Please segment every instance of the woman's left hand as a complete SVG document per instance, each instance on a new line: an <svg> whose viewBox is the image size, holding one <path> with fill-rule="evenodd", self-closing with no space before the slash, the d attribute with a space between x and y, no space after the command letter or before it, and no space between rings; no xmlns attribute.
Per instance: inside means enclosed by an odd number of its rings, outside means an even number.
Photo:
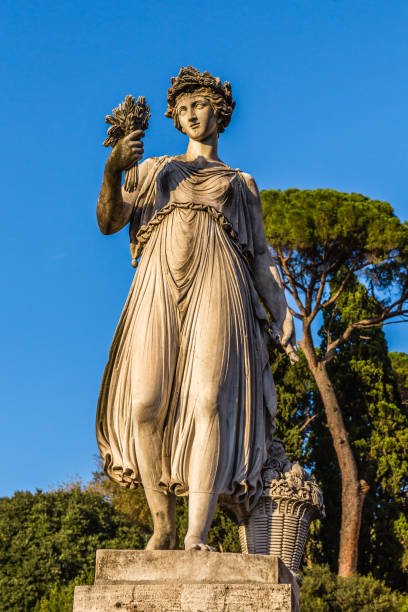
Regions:
<svg viewBox="0 0 408 612"><path fill-rule="evenodd" d="M285 347L283 344L283 347L285 351L289 358L292 365L298 362L299 362L299 356L297 352L297 348L296 345L293 345L289 343Z"/></svg>
<svg viewBox="0 0 408 612"><path fill-rule="evenodd" d="M293 322L293 318L288 308L285 319L282 325L275 323L271 324L270 332L273 339L276 343L281 345L290 359L291 364L297 363L299 361L299 357L297 353L296 338L295 330Z"/></svg>

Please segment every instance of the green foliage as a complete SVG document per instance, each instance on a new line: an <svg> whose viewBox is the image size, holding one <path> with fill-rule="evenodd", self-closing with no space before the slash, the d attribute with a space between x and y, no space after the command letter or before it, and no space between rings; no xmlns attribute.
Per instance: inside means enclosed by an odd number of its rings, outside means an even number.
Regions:
<svg viewBox="0 0 408 612"><path fill-rule="evenodd" d="M396 375L400 394L403 402L406 405L408 405L408 356L406 353L398 352L393 352L389 354L391 361L393 369Z"/></svg>
<svg viewBox="0 0 408 612"><path fill-rule="evenodd" d="M290 366L288 357L281 350L273 349L270 355L279 409L276 418L276 435L283 441L288 457L293 461L298 461L315 475L319 483L323 488L327 518L323 521L317 520L312 523L303 561L308 564L329 562L331 567L335 569L338 549L336 548L338 537L340 516L339 511L340 490L339 485L340 481L337 461L333 454L332 441L327 429L324 411L316 385L308 367L303 352L299 349L299 363ZM314 453L315 435L316 430L324 434L318 438L320 445L319 452ZM327 490L330 483L330 492Z"/></svg>
<svg viewBox="0 0 408 612"><path fill-rule="evenodd" d="M374 480L392 495L397 496L404 495L408 490L408 430L407 409L402 405L396 377L387 349L386 339L381 329L374 327L366 330L362 333L356 330L330 363L329 368L332 380L336 387L337 395L349 421L348 427L353 439L355 451L360 459L360 472L363 478ZM336 306L326 311L321 332L324 347L327 336L340 334L354 316L371 316L376 308L364 287L354 279L347 292L343 293ZM369 469L367 461L373 463Z"/></svg>
<svg viewBox="0 0 408 612"><path fill-rule="evenodd" d="M144 548L153 531L153 525L143 488L141 486L134 489L123 488L108 478L103 471L101 459L97 457L97 469L93 474L93 479L88 485L87 489L101 495L108 502L112 505L116 512L127 517L129 523L137 527L138 532L142 539L142 545L138 548Z"/></svg>
<svg viewBox="0 0 408 612"><path fill-rule="evenodd" d="M370 489L364 504L359 546L359 572L364 573L372 572L377 578L385 579L395 588L406 589L408 565L408 510L407 506L408 478L408 405L401 403L397 381L406 380L404 367L408 362L408 356L398 354L400 375L397 379L393 367L396 359L388 354L386 340L382 328L374 327L363 332L355 331L337 353L329 366L330 376L340 403L358 466L359 475L369 483ZM336 570L341 512L341 476L319 393L301 350L299 363L291 368L286 356L275 350L271 356L278 399L277 433L283 439L291 459L298 459L313 471L324 491L327 517L323 522L313 522L305 556L306 563L329 563L331 570ZM329 335L338 335L357 313L370 316L376 307L365 288L355 280L336 305L325 311L320 334L323 342L319 354L324 354Z"/></svg>
<svg viewBox="0 0 408 612"><path fill-rule="evenodd" d="M362 612L380 611L389 612L408 612L408 598L400 593L391 590L385 583L370 576L361 576L356 574L348 578L342 578L330 572L328 566L316 566L305 570L303 584L301 590L301 612L353 612L357 611Z"/></svg>
<svg viewBox="0 0 408 612"><path fill-rule="evenodd" d="M71 612L73 604L75 581L71 581L68 585L63 585L55 584L50 590L48 594L43 596L36 604L32 612Z"/></svg>
<svg viewBox="0 0 408 612"><path fill-rule="evenodd" d="M406 405L402 404L396 376L388 352L385 336L381 328L373 327L363 331L355 330L327 367L341 407L357 463L359 476L369 483L370 489L364 504L360 537L359 570L363 573L372 572L377 578L384 578L396 588L403 588L407 581L405 562L407 555L408 541L397 528L407 510L406 497L408 490L408 413ZM337 336L357 317L369 317L376 313L377 306L365 287L354 277L335 305L325 310L320 334L322 338L322 351L332 335ZM332 461L317 471L325 483L325 492L339 501L340 493L338 484L334 485L339 476L333 449L329 447L327 429L317 423L309 442L313 449L312 455L315 461L322 452L326 458L331 455ZM330 529L324 528L322 535L327 547L334 536ZM333 293L341 281L339 277L331 286ZM402 356L399 362L406 362ZM333 568L333 561L328 559Z"/></svg>
<svg viewBox="0 0 408 612"><path fill-rule="evenodd" d="M394 520L392 524L393 528L393 533L400 543L403 550L401 560L401 567L408 575L408 516L406 500L405 501L404 508L399 513L398 518Z"/></svg>
<svg viewBox="0 0 408 612"><path fill-rule="evenodd" d="M309 429L309 425L318 415L315 410L315 404L318 394L315 383L311 375L303 352L299 350L299 362L290 367L288 357L279 349L273 349L270 354L270 361L276 388L278 410L276 420L276 434L282 441L289 458L293 461L299 461L307 464L309 462L308 449L304 442Z"/></svg>
<svg viewBox="0 0 408 612"><path fill-rule="evenodd" d="M238 533L238 526L221 507L217 505L214 517L208 536L207 541L209 545L214 547L217 551L224 552L241 552Z"/></svg>
<svg viewBox="0 0 408 612"><path fill-rule="evenodd" d="M77 485L67 490L60 490L44 493L17 492L10 498L0 498L0 609L25 612L33 609L36 603L43 595L47 595L54 586L67 585L80 575L86 575L93 570L95 562L95 553L98 548L141 548L144 542L137 528L132 526L126 517L116 512L112 505L95 492L82 490Z"/></svg>
<svg viewBox="0 0 408 612"><path fill-rule="evenodd" d="M92 571L87 575L82 575L82 574L67 584L54 584L47 594L43 595L40 600L38 600L32 612L72 612L75 585L89 585L93 583L94 577L94 572Z"/></svg>

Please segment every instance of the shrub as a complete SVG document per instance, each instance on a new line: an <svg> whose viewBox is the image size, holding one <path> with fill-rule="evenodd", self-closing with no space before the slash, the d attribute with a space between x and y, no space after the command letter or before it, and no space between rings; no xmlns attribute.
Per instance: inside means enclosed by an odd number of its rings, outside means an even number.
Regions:
<svg viewBox="0 0 408 612"><path fill-rule="evenodd" d="M392 612L408 612L408 598L397 591L392 591L385 583L370 576L361 576L357 574L347 578L339 577L330 571L327 565L323 566L314 566L310 569L305 569L303 584L301 590L301 612L379 612L383 611Z"/></svg>

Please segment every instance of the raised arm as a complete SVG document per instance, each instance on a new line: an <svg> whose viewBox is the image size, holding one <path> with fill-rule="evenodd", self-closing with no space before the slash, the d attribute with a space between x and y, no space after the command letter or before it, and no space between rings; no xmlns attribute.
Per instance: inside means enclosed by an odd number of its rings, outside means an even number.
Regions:
<svg viewBox="0 0 408 612"><path fill-rule="evenodd" d="M129 222L134 198L134 194L129 194L121 188L122 172L130 168L143 157L143 144L140 139L144 136L144 131L138 130L121 139L113 149L106 163L104 173L103 179L97 206L97 217L99 228L103 234L112 234L119 231Z"/></svg>
<svg viewBox="0 0 408 612"><path fill-rule="evenodd" d="M296 350L296 338L293 318L288 306L279 273L267 244L263 222L261 198L254 179L248 174L244 175L249 192L254 238L254 275L255 287L263 303L273 318L272 331L275 339L282 344L292 363L298 361Z"/></svg>

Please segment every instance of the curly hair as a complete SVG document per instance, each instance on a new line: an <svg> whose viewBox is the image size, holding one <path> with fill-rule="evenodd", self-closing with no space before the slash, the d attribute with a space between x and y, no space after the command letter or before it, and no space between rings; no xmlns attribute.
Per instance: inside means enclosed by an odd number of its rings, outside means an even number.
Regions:
<svg viewBox="0 0 408 612"><path fill-rule="evenodd" d="M173 119L175 127L182 132L178 117L177 106L177 100L181 94L201 94L207 98L213 109L218 121L218 133L222 133L229 124L231 119L232 113L235 107L235 101L233 101L230 82L225 81L224 86L218 77L213 77L210 73L206 71L202 73L190 66L181 68L177 77L172 77L171 80L172 87L168 89L168 93L167 102L168 106L165 116Z"/></svg>

